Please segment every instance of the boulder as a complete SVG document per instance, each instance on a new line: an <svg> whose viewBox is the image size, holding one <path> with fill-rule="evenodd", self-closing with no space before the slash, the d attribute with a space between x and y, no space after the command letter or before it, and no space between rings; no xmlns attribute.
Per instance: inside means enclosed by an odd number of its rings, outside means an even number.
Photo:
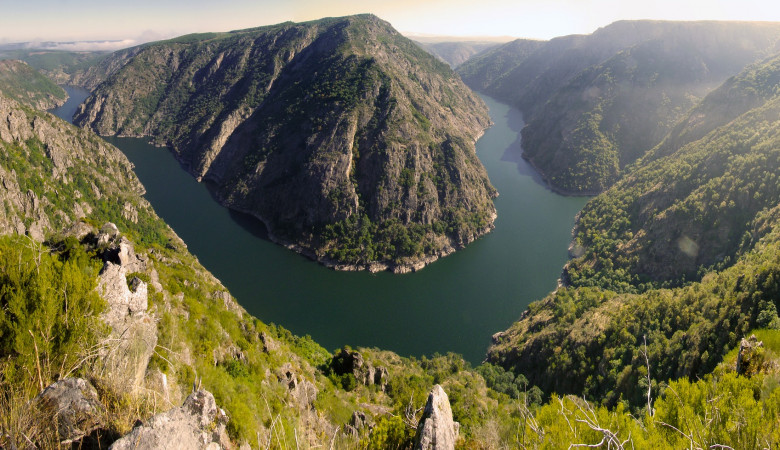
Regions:
<svg viewBox="0 0 780 450"><path fill-rule="evenodd" d="M215 449L229 447L230 443L225 432L227 417L222 410L218 408L212 394L204 389L191 394L185 401L182 406L154 416L137 426L129 433L112 444L109 448L114 450L147 449Z"/></svg>
<svg viewBox="0 0 780 450"><path fill-rule="evenodd" d="M99 427L104 411L103 405L99 401L97 391L89 381L79 378L67 378L58 381L49 386L40 393L34 401L36 405L56 426L59 440L64 443L68 443L79 440Z"/></svg>
<svg viewBox="0 0 780 450"><path fill-rule="evenodd" d="M424 411L417 428L417 432L414 446L415 450L441 450L454 449L458 436L459 428L459 424L453 421L451 406L446 393L440 385L435 385L429 395Z"/></svg>

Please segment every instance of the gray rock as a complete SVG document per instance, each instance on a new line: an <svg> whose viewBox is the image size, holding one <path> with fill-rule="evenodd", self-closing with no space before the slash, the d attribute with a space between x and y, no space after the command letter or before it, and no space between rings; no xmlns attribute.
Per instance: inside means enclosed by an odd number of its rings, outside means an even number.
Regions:
<svg viewBox="0 0 780 450"><path fill-rule="evenodd" d="M318 390L315 384L302 376L298 375L297 371L290 363L286 363L277 370L277 379L288 388L289 399L302 410L309 409L316 399L318 394Z"/></svg>
<svg viewBox="0 0 780 450"><path fill-rule="evenodd" d="M441 450L454 449L458 437L459 425L453 421L452 412L448 397L440 385L435 385L429 395L424 411L423 415L418 425L415 440L415 450Z"/></svg>
<svg viewBox="0 0 780 450"><path fill-rule="evenodd" d="M337 374L341 375L347 373L352 373L355 377L358 383L368 386L377 384L383 392L388 382L389 375L387 369L383 367L374 367L370 362L365 361L361 353L357 351L350 351L345 348L332 358L332 365Z"/></svg>
<svg viewBox="0 0 780 450"><path fill-rule="evenodd" d="M148 287L146 283L137 278L132 279L128 287L127 274L146 269L146 262L135 254L132 244L120 235L115 225L108 223L102 227L97 237L98 244L106 248L103 258L107 260L100 274L98 284L98 292L107 303L107 310L100 316L112 329L110 345L97 365L109 379L126 384L128 389L133 390L141 385L150 359L157 343L157 327L153 316L147 314L148 302Z"/></svg>
<svg viewBox="0 0 780 450"><path fill-rule="evenodd" d="M259 336L260 339L263 344L263 348L264 352L268 353L273 352L279 349L279 344L266 333L262 331Z"/></svg>
<svg viewBox="0 0 780 450"><path fill-rule="evenodd" d="M36 397L35 402L38 408L42 410L56 425L60 441L67 443L80 439L99 426L104 412L103 406L99 401L96 389L86 380L79 378L67 378L58 381L45 389Z"/></svg>
<svg viewBox="0 0 780 450"><path fill-rule="evenodd" d="M212 394L204 389L192 394L187 398L182 406L154 416L141 425L137 426L129 433L112 444L109 448L115 450L144 449L214 449L228 447L230 444L225 432L227 418L223 411L218 408Z"/></svg>

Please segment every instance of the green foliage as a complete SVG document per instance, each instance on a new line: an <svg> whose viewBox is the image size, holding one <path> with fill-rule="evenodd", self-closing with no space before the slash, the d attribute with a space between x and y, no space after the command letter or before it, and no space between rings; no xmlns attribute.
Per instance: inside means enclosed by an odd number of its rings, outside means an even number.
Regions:
<svg viewBox="0 0 780 450"><path fill-rule="evenodd" d="M366 447L373 450L388 449L395 449L397 450L411 448L414 437L414 432L405 424L400 416L393 416L389 417L382 417L371 431L369 440Z"/></svg>
<svg viewBox="0 0 780 450"><path fill-rule="evenodd" d="M622 398L637 408L643 404L643 392L635 388L647 376L646 362L642 353L646 336L653 392L658 392L666 380L684 377L700 377L711 371L730 349L738 346L739 340L757 326L764 326L774 313L772 306L780 294L780 233L776 230L766 236L758 247L742 257L736 265L720 272L708 274L702 281L681 288L649 290L641 294L620 294L595 288L562 288L541 302L530 307L530 317L513 326L505 340L491 349L489 359L524 375L546 392L585 394L613 406Z"/></svg>
<svg viewBox="0 0 780 450"><path fill-rule="evenodd" d="M524 410L518 435L519 444L527 448L561 448L573 444L596 445L609 439L608 435L597 429L608 430L616 439L610 443L636 448L759 448L780 443L780 434L774 425L780 418L780 390L774 390L768 395L761 395L761 389L764 382L763 377L745 378L730 372L719 375L710 375L695 382L684 380L672 382L654 405L655 415L632 416L620 403L613 409L592 405L579 398L569 396L561 398L554 396L548 404L532 411Z"/></svg>
<svg viewBox="0 0 780 450"><path fill-rule="evenodd" d="M23 237L0 237L0 355L3 359L1 381L18 383L23 378L34 378L45 385L80 368L83 359L92 351L91 347L106 331L96 317L105 306L95 291L97 273L101 265L78 245L66 242L61 252L53 252L47 247Z"/></svg>
<svg viewBox="0 0 780 450"><path fill-rule="evenodd" d="M488 388L507 395L512 398L517 399L521 399L521 394L526 392L529 387L527 379L522 374L516 375L510 371L506 371L503 367L488 363L484 363L477 367L476 371L483 377ZM542 398L537 398L538 387L534 392L534 398L529 400L529 403L539 403Z"/></svg>
<svg viewBox="0 0 780 450"><path fill-rule="evenodd" d="M41 107L50 108L62 103L67 99L67 94L63 89L28 65L20 61L0 60L0 92L4 96L15 100L25 105L35 108Z"/></svg>

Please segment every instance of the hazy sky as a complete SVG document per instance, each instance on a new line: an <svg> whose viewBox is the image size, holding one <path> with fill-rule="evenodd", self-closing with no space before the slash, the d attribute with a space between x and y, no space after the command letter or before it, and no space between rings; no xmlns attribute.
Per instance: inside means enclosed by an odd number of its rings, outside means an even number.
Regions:
<svg viewBox="0 0 780 450"><path fill-rule="evenodd" d="M497 36L502 35L545 39L571 33L590 33L599 27L621 19L716 20L753 20L780 21L780 2L771 0L350 0L123 0L0 0L0 42L60 40L125 40L129 43L162 38L198 31L223 31L277 23L289 20L297 21L367 12L373 13L393 24L401 32L441 35Z"/></svg>

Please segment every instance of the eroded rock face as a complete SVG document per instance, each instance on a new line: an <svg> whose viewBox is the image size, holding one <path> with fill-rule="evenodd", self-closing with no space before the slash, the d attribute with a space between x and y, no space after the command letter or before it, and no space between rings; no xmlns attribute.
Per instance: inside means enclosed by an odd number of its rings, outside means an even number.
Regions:
<svg viewBox="0 0 780 450"><path fill-rule="evenodd" d="M418 425L415 441L415 450L437 450L454 449L459 431L459 424L453 421L451 406L447 395L440 385L435 385L429 395L424 411L423 415Z"/></svg>
<svg viewBox="0 0 780 450"><path fill-rule="evenodd" d="M331 365L334 371L339 375L350 373L354 375L357 382L367 386L374 385L378 385L383 392L388 382L389 375L387 369L383 367L374 367L370 362L365 361L361 353L357 351L351 351L345 348L341 352L334 356Z"/></svg>
<svg viewBox="0 0 780 450"><path fill-rule="evenodd" d="M89 381L79 378L67 378L58 381L44 389L34 400L39 408L45 413L45 417L50 418L56 426L58 435L61 442L69 443L82 438L100 425L101 417L104 413L103 405L99 402L97 392Z"/></svg>
<svg viewBox="0 0 780 450"><path fill-rule="evenodd" d="M289 392L289 398L301 409L309 409L316 399L318 392L316 385L299 374L297 370L290 363L286 363L277 371L277 378L279 382L285 384Z"/></svg>
<svg viewBox="0 0 780 450"><path fill-rule="evenodd" d="M104 254L105 264L99 276L98 292L107 302L107 308L101 317L112 328L111 337L111 344L99 364L110 379L129 383L131 391L141 385L149 362L157 342L157 327L153 316L147 313L148 301L148 285L138 278L128 279L128 274L141 271L146 268L144 261L135 254L132 244L120 235L115 225L109 223L103 226L96 238L99 246L105 247Z"/></svg>
<svg viewBox="0 0 780 450"><path fill-rule="evenodd" d="M117 450L142 449L214 449L223 448L229 446L229 441L225 432L225 427L228 419L224 412L218 408L212 394L204 389L192 394L187 398L182 406L154 416L142 424L136 427L128 434L113 443L110 449Z"/></svg>
<svg viewBox="0 0 780 450"><path fill-rule="evenodd" d="M151 136L155 143L168 145L193 176L213 183L218 200L227 207L254 215L266 224L271 239L338 270L392 270L399 273L415 270L462 247L492 229L496 211L491 199L497 194L475 152L474 142L490 124L486 106L453 72L375 16L364 15L238 31L228 39L218 38L191 41L184 47L163 42L143 46L133 57L121 51L106 59L128 61L94 91L77 113L74 122L104 135ZM221 108L193 108L205 99ZM155 109L134 107L153 98ZM195 103L194 91L208 93ZM169 86L161 96L156 86Z"/></svg>

